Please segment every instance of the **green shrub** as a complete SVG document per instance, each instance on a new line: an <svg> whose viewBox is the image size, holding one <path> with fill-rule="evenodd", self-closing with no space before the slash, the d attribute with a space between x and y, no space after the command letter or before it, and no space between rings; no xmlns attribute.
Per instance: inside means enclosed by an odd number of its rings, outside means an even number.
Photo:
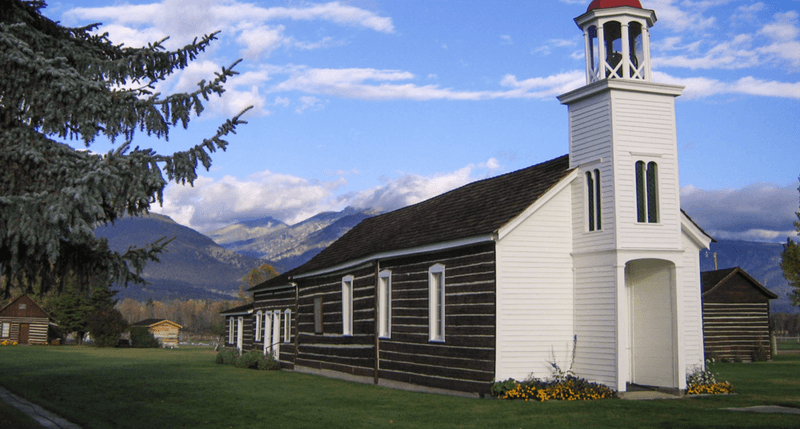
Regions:
<svg viewBox="0 0 800 429"><path fill-rule="evenodd" d="M160 345L158 341L149 330L147 327L139 326L130 328L130 336L131 346L137 348L158 348Z"/></svg>
<svg viewBox="0 0 800 429"><path fill-rule="evenodd" d="M503 397L508 391L513 389L517 387L518 385L517 381L512 378L507 379L507 380L494 383L491 388L491 392L492 396L499 397Z"/></svg>
<svg viewBox="0 0 800 429"><path fill-rule="evenodd" d="M611 398L616 397L616 392L605 385L595 383L573 375L557 374L552 380L544 380L533 378L520 382L511 379L501 382L495 383L491 389L492 395L500 399L513 399L542 401L555 400L573 401L578 400L591 400Z"/></svg>
<svg viewBox="0 0 800 429"><path fill-rule="evenodd" d="M220 364L233 364L238 355L237 351L234 349L228 348L224 348L219 351L215 359L215 363Z"/></svg>
<svg viewBox="0 0 800 429"><path fill-rule="evenodd" d="M257 369L262 370L280 370L280 365L276 360L275 362L274 358L270 355L265 356L261 354L257 364Z"/></svg>
<svg viewBox="0 0 800 429"><path fill-rule="evenodd" d="M244 353L236 358L233 363L237 368L257 368L259 360L263 355L259 352L254 350L249 352Z"/></svg>

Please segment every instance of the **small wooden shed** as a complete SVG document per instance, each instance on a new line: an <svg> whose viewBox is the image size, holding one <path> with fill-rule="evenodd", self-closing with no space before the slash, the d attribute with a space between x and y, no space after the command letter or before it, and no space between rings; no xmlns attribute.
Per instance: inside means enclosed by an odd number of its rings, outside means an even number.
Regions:
<svg viewBox="0 0 800 429"><path fill-rule="evenodd" d="M706 358L720 359L749 362L757 358L771 359L769 315L769 300L779 297L767 289L740 267L721 270L702 272L702 291L704 346Z"/></svg>
<svg viewBox="0 0 800 429"><path fill-rule="evenodd" d="M131 327L147 327L148 329L159 342L162 347L178 347L178 343L181 325L166 319L146 319L131 325Z"/></svg>
<svg viewBox="0 0 800 429"><path fill-rule="evenodd" d="M29 297L24 295L16 299L6 306L0 312L0 341L12 341L21 344L47 344L50 316L34 301Z"/></svg>

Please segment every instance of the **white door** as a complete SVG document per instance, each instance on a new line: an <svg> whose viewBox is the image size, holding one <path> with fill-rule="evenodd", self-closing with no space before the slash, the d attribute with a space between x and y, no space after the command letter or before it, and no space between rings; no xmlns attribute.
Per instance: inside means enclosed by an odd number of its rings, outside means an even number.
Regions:
<svg viewBox="0 0 800 429"><path fill-rule="evenodd" d="M676 368L675 325L674 317L673 282L671 264L664 261L650 260L629 262L628 279L631 322L631 381L636 384L652 386L677 387Z"/></svg>
<svg viewBox="0 0 800 429"><path fill-rule="evenodd" d="M272 337L272 341L274 345L272 349L273 354L273 358L277 361L279 359L280 347L280 329L281 313L278 309L273 312L273 317L272 326L273 330Z"/></svg>

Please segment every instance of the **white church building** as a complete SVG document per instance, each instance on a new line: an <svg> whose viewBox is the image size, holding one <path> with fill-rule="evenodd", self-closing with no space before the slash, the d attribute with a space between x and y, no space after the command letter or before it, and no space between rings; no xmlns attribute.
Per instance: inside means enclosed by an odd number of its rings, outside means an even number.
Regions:
<svg viewBox="0 0 800 429"><path fill-rule="evenodd" d="M684 390L687 372L704 362L699 252L713 240L680 209L675 101L684 87L652 82L649 34L657 19L655 11L643 8L638 0L596 0L575 21L585 37L586 85L558 97L569 114L569 154L525 169L470 184L417 204L364 220L306 264L250 289L254 296L253 306L225 312L230 334L226 340L229 346L272 353L285 368L388 385L403 383L427 388L486 393L494 381L550 376L553 360L565 369L571 365L576 375L626 392L632 384Z"/></svg>

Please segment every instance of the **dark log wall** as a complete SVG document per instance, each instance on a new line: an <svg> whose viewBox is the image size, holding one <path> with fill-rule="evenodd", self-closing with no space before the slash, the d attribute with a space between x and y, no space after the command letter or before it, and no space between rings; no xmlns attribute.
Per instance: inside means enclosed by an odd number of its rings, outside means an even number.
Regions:
<svg viewBox="0 0 800 429"><path fill-rule="evenodd" d="M292 369L294 365L296 346L295 341L297 333L297 323L296 290L293 288L276 291L268 291L256 292L254 295L254 308L253 313L250 317L254 323L257 311L262 311L262 320L261 318L262 331L261 340L253 342L253 348L257 350L264 350L264 339L266 338L263 328L264 324L263 313L277 310L281 312L281 318L279 346L279 362L282 368ZM284 331L283 326L286 308L291 310L290 327L290 334L288 341L284 336ZM253 330L252 334L254 339L255 333L255 325L253 325ZM279 341L272 338L273 346ZM269 349L270 344L266 345Z"/></svg>
<svg viewBox="0 0 800 429"><path fill-rule="evenodd" d="M253 349L254 327L252 315L246 314L241 316L243 324L243 341L242 350L245 352ZM225 334L226 338L226 345L232 347L236 347L236 337L238 334L238 319L240 316L226 316ZM235 319L237 324L234 330L232 339L229 336L229 325L231 318Z"/></svg>
<svg viewBox="0 0 800 429"><path fill-rule="evenodd" d="M703 303L703 310L705 355L706 359L723 359L727 360L749 362L753 360L755 354L763 353L766 358L771 359L769 339L769 310L768 303Z"/></svg>
<svg viewBox="0 0 800 429"><path fill-rule="evenodd" d="M297 365L371 377L375 376L377 357L379 378L451 390L487 393L493 381L495 362L495 255L493 243L437 253L378 261L372 265L349 271L306 279L296 279L299 285ZM444 264L445 270L445 342L429 341L429 296L428 269L435 264ZM379 339L376 354L375 328L377 272L391 269L391 337ZM353 336L342 336L342 278L348 275L354 276L354 311ZM314 305L322 299L323 333L315 334Z"/></svg>
<svg viewBox="0 0 800 429"><path fill-rule="evenodd" d="M47 340L49 319L45 318L31 317L0 317L0 324L5 323L9 323L9 337L0 337L0 341L6 340L19 342L20 328L20 324L28 324L28 339L27 344L47 344Z"/></svg>
<svg viewBox="0 0 800 429"><path fill-rule="evenodd" d="M760 289L744 276L739 274L729 278L702 296L703 304L704 343L706 358L748 362L753 360L754 355L761 353L763 357L771 359L771 352L769 342L769 298Z"/></svg>
<svg viewBox="0 0 800 429"><path fill-rule="evenodd" d="M295 364L313 368L339 371L362 376L373 376L375 361L374 342L374 316L375 270L371 265L353 270L314 278L295 280L299 283L297 353ZM343 336L342 311L342 278L348 275L353 275L353 333L348 336ZM315 334L314 319L314 300L322 298L322 334Z"/></svg>
<svg viewBox="0 0 800 429"><path fill-rule="evenodd" d="M391 311L392 317L391 338L379 340L379 377L443 389L487 393L494 378L495 360L495 258L494 245L490 244L446 252L380 262L380 270L391 270ZM445 268L445 342L429 342L429 296L428 269L435 264L443 264Z"/></svg>

